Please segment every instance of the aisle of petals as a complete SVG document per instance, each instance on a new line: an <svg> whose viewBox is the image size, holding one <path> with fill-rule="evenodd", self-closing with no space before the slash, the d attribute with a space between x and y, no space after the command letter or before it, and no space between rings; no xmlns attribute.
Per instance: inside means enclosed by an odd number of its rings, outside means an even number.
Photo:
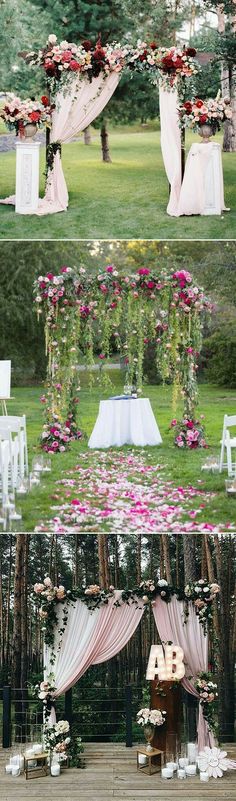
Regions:
<svg viewBox="0 0 236 801"><path fill-rule="evenodd" d="M204 490L202 481L198 481L198 488L188 485L187 487L175 486L173 481L165 476L165 468L150 463L152 456L146 452L130 450L124 451L93 451L93 461L91 465L91 453L80 454L80 461L73 470L68 471L64 478L57 482L56 493L51 497L55 504L51 507L52 517L48 524L43 523L37 526L35 531L52 530L60 534L75 531L107 530L119 533L129 533L140 530L145 534L153 532L171 532L178 533L195 531L200 533L205 531L220 532L234 530L233 524L218 525L200 521L201 514L214 495Z"/></svg>

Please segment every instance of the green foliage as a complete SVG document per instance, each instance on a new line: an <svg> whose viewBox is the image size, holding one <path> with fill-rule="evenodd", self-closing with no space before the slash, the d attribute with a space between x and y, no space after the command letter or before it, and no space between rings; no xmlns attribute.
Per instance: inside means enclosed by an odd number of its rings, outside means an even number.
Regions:
<svg viewBox="0 0 236 801"><path fill-rule="evenodd" d="M221 327L205 340L204 346L204 350L206 362L206 370L208 378L214 383L218 385L232 388L236 386L236 323L229 325L226 321L222 321Z"/></svg>
<svg viewBox="0 0 236 801"><path fill-rule="evenodd" d="M0 48L1 52L0 75L0 90L13 91L20 94L23 97L38 94L40 85L43 86L43 79L39 72L38 73L31 71L25 63L20 53L27 50L37 49L44 43L50 24L50 15L46 13L43 9L38 10L31 4L30 0L0 0Z"/></svg>

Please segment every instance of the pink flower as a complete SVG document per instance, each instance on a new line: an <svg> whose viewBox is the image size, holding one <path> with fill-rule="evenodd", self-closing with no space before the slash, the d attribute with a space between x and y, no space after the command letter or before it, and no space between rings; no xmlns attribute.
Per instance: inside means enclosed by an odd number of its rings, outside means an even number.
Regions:
<svg viewBox="0 0 236 801"><path fill-rule="evenodd" d="M47 277L49 281L53 280L54 276L53 273L47 273L46 276Z"/></svg>
<svg viewBox="0 0 236 801"><path fill-rule="evenodd" d="M141 268L137 271L140 276L146 276L150 274L150 270L146 268Z"/></svg>
<svg viewBox="0 0 236 801"><path fill-rule="evenodd" d="M40 402L42 403L46 403L47 400L45 395L42 395L40 398Z"/></svg>
<svg viewBox="0 0 236 801"><path fill-rule="evenodd" d="M112 265L108 265L106 268L106 272L109 273L113 273L114 267Z"/></svg>
<svg viewBox="0 0 236 801"><path fill-rule="evenodd" d="M171 427L175 427L176 426L178 421L176 420L178 419L172 419L171 424L170 423Z"/></svg>
<svg viewBox="0 0 236 801"><path fill-rule="evenodd" d="M107 357L103 354L99 354L99 357L97 357L101 360L103 360Z"/></svg>

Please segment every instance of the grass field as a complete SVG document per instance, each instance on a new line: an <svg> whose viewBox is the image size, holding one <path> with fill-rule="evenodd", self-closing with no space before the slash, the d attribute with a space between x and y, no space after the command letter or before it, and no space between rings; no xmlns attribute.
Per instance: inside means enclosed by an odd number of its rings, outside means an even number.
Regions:
<svg viewBox="0 0 236 801"><path fill-rule="evenodd" d="M163 444L158 447L144 449L135 449L137 453L142 452L148 463L164 465L164 476L174 481L177 486L193 485L214 492L208 503L207 508L202 510L199 522L225 523L229 521L236 524L236 501L225 494L225 483L226 473L219 475L211 475L201 472L201 466L208 453L219 453L219 443L222 429L223 413L235 413L236 403L236 390L227 390L216 388L211 385L201 385L200 390L200 399L199 412L205 415L206 436L211 451L180 451L173 444L173 432L169 430L169 424L173 414L171 406L171 393L168 387L145 386L144 395L149 397L163 438ZM45 521L52 517L50 507L53 503L52 496L55 492L55 482L64 476L68 469L73 468L78 462L81 453L87 451L87 439L93 428L97 416L99 400L101 396L100 388L96 387L90 392L86 385L87 379L86 374L81 374L81 394L79 408L79 425L86 436L79 442L73 443L69 452L52 456L52 471L42 482L40 487L31 492L24 499L20 498L19 505L22 509L25 530L33 530L39 521ZM26 387L13 390L14 401L8 404L8 413L19 414L26 413L27 419L30 462L37 448L42 423L41 408L38 402L42 389ZM119 370L113 370L112 379L116 391L122 390ZM91 465L94 459L92 451L89 452L88 460ZM176 416L181 417L181 408L179 408ZM114 394L111 390L107 395ZM203 485L198 485L200 479Z"/></svg>
<svg viewBox="0 0 236 801"><path fill-rule="evenodd" d="M91 146L87 147L80 141L63 146L63 166L69 191L69 207L67 212L41 217L16 215L13 206L0 206L0 237L10 239L127 239L131 238L164 239L233 239L236 235L236 160L234 154L224 153L223 158L226 206L231 208L231 212L220 216L171 218L165 213L168 200L168 185L161 156L159 131L153 130L118 129L110 133L110 143L112 164L101 163L99 132L94 132ZM2 198L14 193L15 177L15 152L0 154L1 170L0 193ZM42 197L44 186L44 148L41 147L41 168L40 191ZM193 135L187 135L187 151L193 140ZM221 142L221 134L216 139Z"/></svg>

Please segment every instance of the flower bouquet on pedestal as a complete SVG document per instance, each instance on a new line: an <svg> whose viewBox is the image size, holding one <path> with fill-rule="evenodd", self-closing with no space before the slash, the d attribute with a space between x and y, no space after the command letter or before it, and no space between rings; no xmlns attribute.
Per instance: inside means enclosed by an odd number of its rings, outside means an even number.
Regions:
<svg viewBox="0 0 236 801"><path fill-rule="evenodd" d="M211 136L216 134L224 121L232 119L232 110L230 106L230 99L227 97L221 98L219 92L215 99L202 100L198 97L192 100L186 100L183 105L179 107L180 124L182 128L189 128L199 133L205 143L208 143Z"/></svg>
<svg viewBox="0 0 236 801"><path fill-rule="evenodd" d="M0 116L3 120L10 131L15 130L17 137L32 139L39 127L50 126L52 108L50 105L49 99L45 96L41 97L41 101L28 99L23 100L13 94L15 93L6 93L6 101L0 113Z"/></svg>
<svg viewBox="0 0 236 801"><path fill-rule="evenodd" d="M152 741L154 737L155 731L156 726L162 726L165 722L165 711L155 709L143 708L137 714L137 723L142 726L144 730L144 734L147 742L147 751L152 750Z"/></svg>

